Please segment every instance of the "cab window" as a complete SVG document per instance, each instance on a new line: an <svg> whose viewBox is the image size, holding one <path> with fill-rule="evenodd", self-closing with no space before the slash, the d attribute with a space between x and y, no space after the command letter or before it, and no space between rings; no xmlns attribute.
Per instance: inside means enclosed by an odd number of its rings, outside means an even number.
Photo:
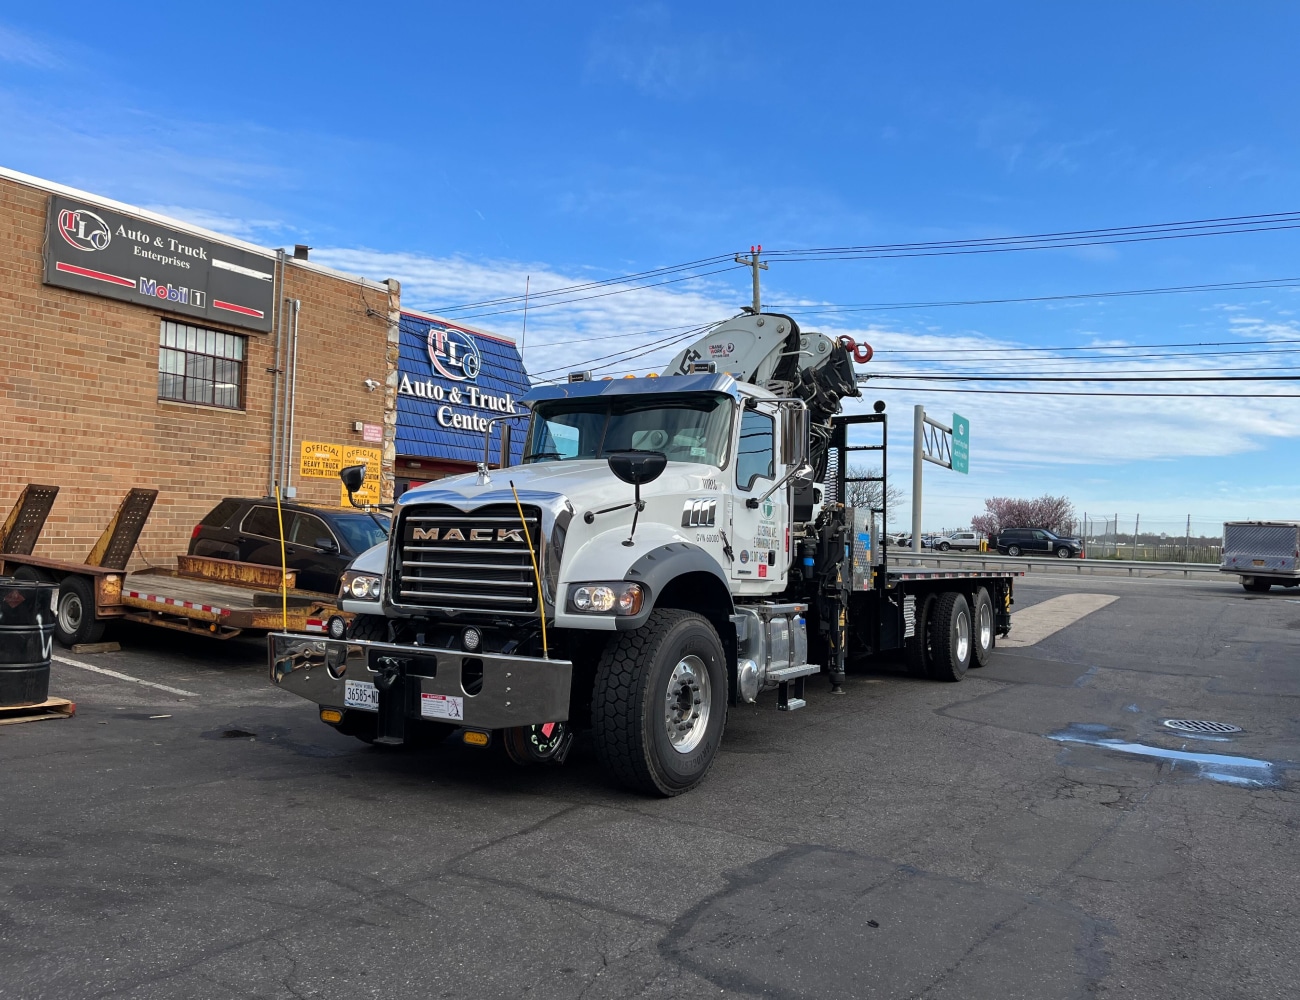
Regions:
<svg viewBox="0 0 1300 1000"><path fill-rule="evenodd" d="M751 490L756 479L774 477L774 451L775 445L774 418L754 410L745 410L742 417L737 455L737 488L747 491Z"/></svg>

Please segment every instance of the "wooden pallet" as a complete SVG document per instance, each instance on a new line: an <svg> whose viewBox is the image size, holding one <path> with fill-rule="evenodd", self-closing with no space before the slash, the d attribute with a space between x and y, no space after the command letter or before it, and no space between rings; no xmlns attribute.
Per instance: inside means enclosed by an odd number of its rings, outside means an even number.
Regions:
<svg viewBox="0 0 1300 1000"><path fill-rule="evenodd" d="M50 698L40 705L16 707L0 707L0 725L6 725L54 719L70 718L75 714L76 706L72 701L61 698Z"/></svg>

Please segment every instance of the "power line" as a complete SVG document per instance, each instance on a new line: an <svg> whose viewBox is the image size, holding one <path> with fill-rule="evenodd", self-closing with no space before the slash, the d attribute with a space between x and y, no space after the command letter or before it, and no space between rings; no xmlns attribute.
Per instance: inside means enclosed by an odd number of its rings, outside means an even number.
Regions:
<svg viewBox="0 0 1300 1000"><path fill-rule="evenodd" d="M1181 376L1063 376L1059 375L1041 376L1005 375L919 374L891 374L876 376L883 379L924 381L1059 382L1098 382L1113 383L1136 382L1195 382L1300 381L1300 376L1279 376L1259 375L1237 376L1209 375ZM858 375L859 381L874 378L869 375Z"/></svg>
<svg viewBox="0 0 1300 1000"><path fill-rule="evenodd" d="M970 300L944 300L924 302L826 304L818 306L772 306L773 311L796 310L802 314L838 313L907 310L1003 304L1027 303L1169 294L1181 294L1209 291L1252 290L1300 287L1300 277L1237 282L1226 282L1113 291Z"/></svg>
<svg viewBox="0 0 1300 1000"><path fill-rule="evenodd" d="M1063 392L1056 390L1017 390L962 388L926 387L923 391L929 393L937 392L979 394L1008 395L1053 396L1057 397L1086 396L1148 398L1162 397L1195 400L1210 398L1257 400L1300 398L1300 393L1196 393L1192 394L1169 392L1118 392L1096 391ZM891 388L895 391L910 390L911 386L877 388Z"/></svg>
<svg viewBox="0 0 1300 1000"><path fill-rule="evenodd" d="M766 251L767 258L790 261L847 260L997 253L1190 238L1300 228L1300 211L1241 216L1004 237ZM644 279L710 266L733 258L732 254L720 254L690 262L593 281L562 286L531 295L530 301L568 294L570 298L541 303L542 307L568 304L728 272L744 264L643 284ZM437 311L441 314L499 306L506 306L521 302L523 297L515 295L441 307ZM482 318L516 312L519 308L507 308L460 318ZM574 294L612 285L628 286L591 295Z"/></svg>
<svg viewBox="0 0 1300 1000"><path fill-rule="evenodd" d="M1117 345L1111 346L1095 344L1080 346L1018 347L982 348L960 349L963 355L977 353L1014 353L1082 351L1088 350L1099 351L1110 351L1190 347L1235 346L1287 344L1300 344L1300 339L1259 339L1206 342L1189 342L1158 344ZM876 350L874 354L906 353L912 354L952 353L953 347L939 348L892 349L882 348Z"/></svg>

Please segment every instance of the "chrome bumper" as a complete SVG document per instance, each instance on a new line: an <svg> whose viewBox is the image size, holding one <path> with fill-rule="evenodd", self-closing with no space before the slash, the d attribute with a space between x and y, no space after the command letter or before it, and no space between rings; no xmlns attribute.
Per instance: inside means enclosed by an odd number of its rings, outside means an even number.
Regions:
<svg viewBox="0 0 1300 1000"><path fill-rule="evenodd" d="M361 711L393 711L403 717L422 718L485 729L500 729L568 720L572 667L571 661L448 650L355 640L335 640L284 633L271 633L268 637L269 670L272 682L318 705ZM481 669L482 682L475 695L466 692L462 678ZM349 697L348 682L358 682Z"/></svg>

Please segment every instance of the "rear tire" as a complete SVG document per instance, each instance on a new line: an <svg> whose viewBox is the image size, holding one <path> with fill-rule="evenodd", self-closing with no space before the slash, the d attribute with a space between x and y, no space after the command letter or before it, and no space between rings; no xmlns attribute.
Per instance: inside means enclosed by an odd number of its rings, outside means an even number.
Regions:
<svg viewBox="0 0 1300 1000"><path fill-rule="evenodd" d="M994 625L994 612L992 600L986 588L980 587L976 593L973 614L973 630L974 650L970 668L981 668L987 665L991 660L996 643L996 637Z"/></svg>
<svg viewBox="0 0 1300 1000"><path fill-rule="evenodd" d="M1256 593L1265 593L1269 591L1273 583L1268 580L1263 580L1256 578L1247 583L1243 581L1243 586L1246 591Z"/></svg>
<svg viewBox="0 0 1300 1000"><path fill-rule="evenodd" d="M938 598L930 631L931 638L930 645L931 676L937 680L953 682L960 681L970 667L974 644L970 608L965 596L956 592L946 592Z"/></svg>
<svg viewBox="0 0 1300 1000"><path fill-rule="evenodd" d="M68 647L78 644L98 642L103 637L107 622L95 618L96 608L93 584L84 577L71 575L64 578L60 584L54 635L63 646Z"/></svg>
<svg viewBox="0 0 1300 1000"><path fill-rule="evenodd" d="M1018 546L1012 545L1007 547L1007 555L1013 557L1018 557L1022 555L1022 549Z"/></svg>
<svg viewBox="0 0 1300 1000"><path fill-rule="evenodd" d="M930 659L928 631L936 599L932 593L919 598L914 636L904 641L904 649L908 675L915 677L926 677L929 673Z"/></svg>
<svg viewBox="0 0 1300 1000"><path fill-rule="evenodd" d="M592 734L596 755L603 768L619 783L638 792L668 797L683 793L701 782L713 763L725 726L728 698L728 678L725 655L720 639L709 621L697 613L673 609L656 609L640 629L620 634L606 645L597 668L592 700Z"/></svg>

